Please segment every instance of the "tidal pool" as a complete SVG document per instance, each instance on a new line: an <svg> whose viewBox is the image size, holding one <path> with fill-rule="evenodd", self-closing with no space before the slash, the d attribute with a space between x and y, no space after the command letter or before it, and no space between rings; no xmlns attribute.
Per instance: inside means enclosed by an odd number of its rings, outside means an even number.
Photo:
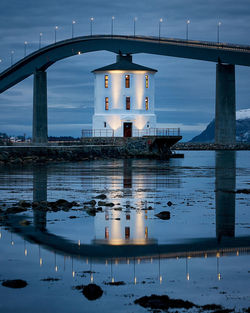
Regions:
<svg viewBox="0 0 250 313"><path fill-rule="evenodd" d="M167 295L171 298L191 301L197 305L217 304L238 313L249 307L250 299L250 212L250 195L245 193L236 193L237 190L250 189L250 151L201 151L184 151L185 159L157 160L99 160L75 163L63 163L10 168L0 168L0 207L1 211L0 250L0 312L145 312L149 311L133 301L145 295ZM53 202L62 199L78 203L69 209L49 210L28 208L25 212L14 214L5 214L6 209L15 206L20 200L39 203ZM76 286L86 285L95 283L104 291L97 300L88 300ZM29 283L25 288L14 289L3 286L2 281L20 279ZM202 308L173 308L169 312L199 312ZM154 216L163 211L170 211L170 219L164 220ZM96 204L87 204L94 199ZM102 194L103 199L95 199Z"/></svg>

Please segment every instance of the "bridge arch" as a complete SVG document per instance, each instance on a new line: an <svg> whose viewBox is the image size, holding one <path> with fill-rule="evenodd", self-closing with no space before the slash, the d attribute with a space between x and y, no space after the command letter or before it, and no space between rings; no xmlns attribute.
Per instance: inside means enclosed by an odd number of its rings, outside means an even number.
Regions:
<svg viewBox="0 0 250 313"><path fill-rule="evenodd" d="M33 119L33 143L47 143L47 80L46 71L51 65L60 60L79 54L104 50L115 53L132 54L144 53L209 61L217 63L216 104L216 142L228 144L235 142L235 75L234 66L239 65L250 66L250 47L246 46L186 40L181 40L165 38L135 36L123 36L98 35L94 36L84 36L61 41L43 48L32 53L1 73L0 74L0 93L1 93L28 77L34 74Z"/></svg>

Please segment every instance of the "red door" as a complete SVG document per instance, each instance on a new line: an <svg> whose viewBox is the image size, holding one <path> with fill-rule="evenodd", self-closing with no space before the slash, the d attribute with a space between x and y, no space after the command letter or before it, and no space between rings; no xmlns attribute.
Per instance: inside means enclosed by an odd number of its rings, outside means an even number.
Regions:
<svg viewBox="0 0 250 313"><path fill-rule="evenodd" d="M132 123L124 123L124 137L132 137Z"/></svg>

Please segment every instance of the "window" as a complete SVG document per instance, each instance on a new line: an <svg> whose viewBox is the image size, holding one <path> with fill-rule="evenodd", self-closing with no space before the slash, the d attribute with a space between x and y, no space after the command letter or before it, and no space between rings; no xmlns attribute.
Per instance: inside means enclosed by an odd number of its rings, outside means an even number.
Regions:
<svg viewBox="0 0 250 313"><path fill-rule="evenodd" d="M105 75L105 79L104 80L105 84L105 88L108 88L108 79L109 79L108 75Z"/></svg>
<svg viewBox="0 0 250 313"><path fill-rule="evenodd" d="M149 108L149 100L147 96L145 99L145 109L148 110Z"/></svg>
<svg viewBox="0 0 250 313"><path fill-rule="evenodd" d="M104 123L104 128L106 128L107 127L107 123L105 121Z"/></svg>
<svg viewBox="0 0 250 313"><path fill-rule="evenodd" d="M130 97L126 97L126 110L130 110Z"/></svg>
<svg viewBox="0 0 250 313"><path fill-rule="evenodd" d="M130 227L125 227L125 239L129 239L130 237Z"/></svg>
<svg viewBox="0 0 250 313"><path fill-rule="evenodd" d="M126 75L125 78L125 88L130 88L130 75Z"/></svg>
<svg viewBox="0 0 250 313"><path fill-rule="evenodd" d="M148 75L145 75L145 87L148 88L149 86L149 79Z"/></svg>
<svg viewBox="0 0 250 313"><path fill-rule="evenodd" d="M109 110L109 98L107 97L105 97L105 110Z"/></svg>

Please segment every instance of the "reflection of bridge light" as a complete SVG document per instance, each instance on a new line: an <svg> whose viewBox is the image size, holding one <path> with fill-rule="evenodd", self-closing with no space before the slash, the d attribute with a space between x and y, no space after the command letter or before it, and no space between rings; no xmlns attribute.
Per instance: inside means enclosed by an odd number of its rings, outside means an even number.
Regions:
<svg viewBox="0 0 250 313"><path fill-rule="evenodd" d="M136 286L137 281L136 277L134 277L134 283Z"/></svg>
<svg viewBox="0 0 250 313"><path fill-rule="evenodd" d="M160 279L160 285L162 282L162 276L160 276L159 281Z"/></svg>
<svg viewBox="0 0 250 313"><path fill-rule="evenodd" d="M39 263L41 267L43 263L43 262L42 258L40 258Z"/></svg>
<svg viewBox="0 0 250 313"><path fill-rule="evenodd" d="M220 279L221 281L221 274L219 272L217 276L219 281Z"/></svg>
<svg viewBox="0 0 250 313"><path fill-rule="evenodd" d="M80 246L80 240L78 240L78 246Z"/></svg>
<svg viewBox="0 0 250 313"><path fill-rule="evenodd" d="M216 254L217 259L218 258L220 258L220 253L218 251Z"/></svg>
<svg viewBox="0 0 250 313"><path fill-rule="evenodd" d="M12 239L11 243L12 247L14 245L14 241Z"/></svg>
<svg viewBox="0 0 250 313"><path fill-rule="evenodd" d="M128 258L127 260L127 264L129 265L130 264L130 260Z"/></svg>
<svg viewBox="0 0 250 313"><path fill-rule="evenodd" d="M188 274L187 272L186 278L189 282L190 279L189 272Z"/></svg>
<svg viewBox="0 0 250 313"><path fill-rule="evenodd" d="M55 271L58 272L58 266L56 264L55 268Z"/></svg>
<svg viewBox="0 0 250 313"><path fill-rule="evenodd" d="M105 260L105 266L109 265L108 264L108 260Z"/></svg>
<svg viewBox="0 0 250 313"><path fill-rule="evenodd" d="M114 277L112 277L112 283L114 283L115 279L114 281Z"/></svg>
<svg viewBox="0 0 250 313"><path fill-rule="evenodd" d="M138 258L137 263L140 264L140 259L139 260Z"/></svg>
<svg viewBox="0 0 250 313"><path fill-rule="evenodd" d="M27 248L25 248L24 253L25 256L27 256Z"/></svg>
<svg viewBox="0 0 250 313"><path fill-rule="evenodd" d="M239 250L237 250L236 255L239 256Z"/></svg>
<svg viewBox="0 0 250 313"><path fill-rule="evenodd" d="M93 282L94 278L93 279L93 274L91 272L91 278L90 276L91 284Z"/></svg>
<svg viewBox="0 0 250 313"><path fill-rule="evenodd" d="M205 253L204 258L207 258L207 253Z"/></svg>

